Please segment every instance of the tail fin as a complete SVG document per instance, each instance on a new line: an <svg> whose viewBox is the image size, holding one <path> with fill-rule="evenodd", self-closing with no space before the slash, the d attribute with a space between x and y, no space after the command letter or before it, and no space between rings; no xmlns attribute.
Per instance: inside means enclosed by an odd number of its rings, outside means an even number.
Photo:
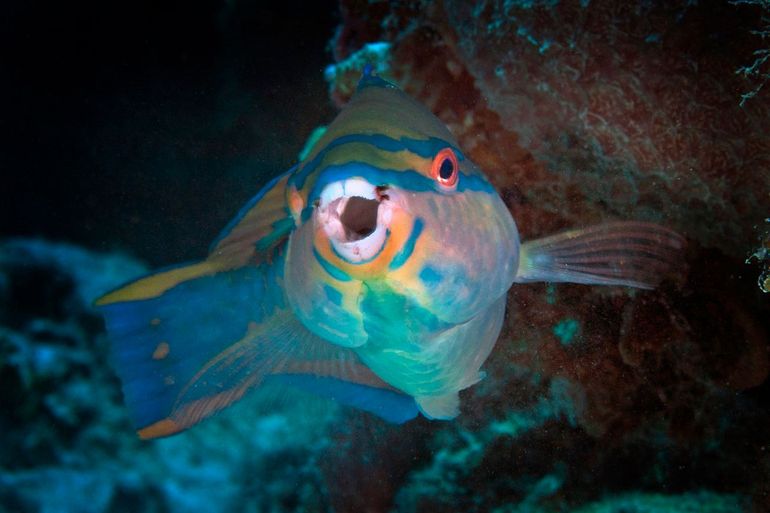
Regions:
<svg viewBox="0 0 770 513"><path fill-rule="evenodd" d="M122 382L125 402L140 437L145 439L171 435L187 428L236 401L266 379L309 391L376 414L390 422L404 422L418 414L414 400L387 385L362 364L352 350L330 344L309 332L286 306L280 279L282 268L280 261L218 272L205 262L160 272L138 280L104 296L96 303L103 313L111 343L112 362Z"/></svg>
<svg viewBox="0 0 770 513"><path fill-rule="evenodd" d="M655 224L639 222L613 222L578 230L573 230L524 243L521 248L519 267L515 281L520 282L540 281L611 285L621 285L646 289L653 289L668 272L680 265L682 257L681 252L685 245L683 237L670 229Z"/></svg>
<svg viewBox="0 0 770 513"><path fill-rule="evenodd" d="M201 263L161 272L128 285L101 298L97 303L104 316L111 341L111 354L114 365L122 381L125 402L142 438L174 434L238 399L251 387L258 384L275 363L274 358L282 353L277 340L268 352L259 348L265 325L282 305L281 290L270 286L273 279L269 266L249 267L224 272L200 273ZM169 274L183 277L182 281L169 286Z"/></svg>

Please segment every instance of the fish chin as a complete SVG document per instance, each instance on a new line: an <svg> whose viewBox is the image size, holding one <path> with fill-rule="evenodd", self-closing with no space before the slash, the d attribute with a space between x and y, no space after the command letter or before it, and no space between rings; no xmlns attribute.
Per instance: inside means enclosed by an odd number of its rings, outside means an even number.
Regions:
<svg viewBox="0 0 770 513"><path fill-rule="evenodd" d="M365 263L380 253L386 243L394 205L379 188L360 178L352 178L328 184L321 193L315 216L316 221L323 229L337 254L343 259L351 263Z"/></svg>

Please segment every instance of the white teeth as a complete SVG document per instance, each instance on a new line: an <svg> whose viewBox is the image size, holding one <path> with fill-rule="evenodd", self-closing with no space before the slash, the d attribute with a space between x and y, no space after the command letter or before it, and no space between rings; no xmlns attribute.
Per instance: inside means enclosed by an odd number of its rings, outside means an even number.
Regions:
<svg viewBox="0 0 770 513"><path fill-rule="evenodd" d="M361 179L353 178L344 181L343 186L344 196L355 196L371 200L377 199L374 187L366 181Z"/></svg>
<svg viewBox="0 0 770 513"><path fill-rule="evenodd" d="M316 219L320 223L336 252L350 262L362 262L373 258L382 248L385 243L393 212L393 206L390 201L379 199L375 185L357 177L328 184L321 192L318 207L316 211ZM346 229L340 220L351 197L356 197L379 201L377 213L377 224L373 232L361 239L353 241L347 241Z"/></svg>
<svg viewBox="0 0 770 513"><path fill-rule="evenodd" d="M392 218L393 209L392 205L388 202L383 202L378 210L378 225L390 226Z"/></svg>
<svg viewBox="0 0 770 513"><path fill-rule="evenodd" d="M343 182L335 182L326 186L321 193L320 198L320 204L321 208L325 208L332 201L343 196L344 196Z"/></svg>
<svg viewBox="0 0 770 513"><path fill-rule="evenodd" d="M345 231L344 227L340 221L336 216L326 216L323 220L324 225L324 229L329 237L332 239L337 239L345 237Z"/></svg>
<svg viewBox="0 0 770 513"><path fill-rule="evenodd" d="M332 183L326 186L321 193L320 198L320 206L323 208L336 199L343 197L350 197L355 196L371 200L377 199L375 187L365 180L358 178L352 178L345 180Z"/></svg>
<svg viewBox="0 0 770 513"><path fill-rule="evenodd" d="M336 204L335 210L337 217L341 216L349 199L348 197L343 197L339 199L339 200Z"/></svg>

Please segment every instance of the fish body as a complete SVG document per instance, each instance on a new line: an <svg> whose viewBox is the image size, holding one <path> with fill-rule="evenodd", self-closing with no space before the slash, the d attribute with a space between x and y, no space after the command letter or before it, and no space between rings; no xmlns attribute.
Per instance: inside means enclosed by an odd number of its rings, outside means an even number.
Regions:
<svg viewBox="0 0 770 513"><path fill-rule="evenodd" d="M206 260L154 274L127 285L99 299L113 343L113 359L123 381L125 399L142 437L165 436L185 429L269 380L312 391L401 423L421 413L430 418L451 419L459 413L459 392L482 379L481 368L500 333L508 290L514 282L561 281L653 287L663 272L674 264L683 239L661 226L643 223L614 223L545 238L521 245L515 221L491 183L463 153L452 134L432 113L394 86L366 70L356 94L300 163L268 184L222 233Z"/></svg>
<svg viewBox="0 0 770 513"><path fill-rule="evenodd" d="M365 77L357 94L289 180L289 192L305 207L294 212L297 227L289 239L286 269L286 292L295 313L306 327L327 341L354 349L363 362L389 384L414 397L428 415L439 417L456 416L457 392L479 380L479 369L496 339L504 311L504 297L516 274L519 239L515 222L493 186L462 152L453 136L433 114L398 89L374 77ZM443 185L432 173L442 165L453 167L456 183ZM433 411L429 403L446 401L445 395L452 395L452 411ZM357 231L345 226L358 222Z"/></svg>

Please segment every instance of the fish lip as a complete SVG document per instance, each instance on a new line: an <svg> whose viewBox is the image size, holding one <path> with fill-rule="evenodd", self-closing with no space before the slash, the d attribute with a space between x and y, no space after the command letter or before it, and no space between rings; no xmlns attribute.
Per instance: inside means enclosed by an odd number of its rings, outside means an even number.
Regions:
<svg viewBox="0 0 770 513"><path fill-rule="evenodd" d="M394 204L387 193L389 188L382 185L375 185L360 177L352 177L327 184L320 193L314 213L315 222L321 227L339 256L352 263L362 263L376 256L386 243L393 214ZM368 234L361 237L352 236L350 231L343 221L344 212L353 197L377 203L376 222ZM372 211L366 212L367 206L359 201L361 215L373 215Z"/></svg>

